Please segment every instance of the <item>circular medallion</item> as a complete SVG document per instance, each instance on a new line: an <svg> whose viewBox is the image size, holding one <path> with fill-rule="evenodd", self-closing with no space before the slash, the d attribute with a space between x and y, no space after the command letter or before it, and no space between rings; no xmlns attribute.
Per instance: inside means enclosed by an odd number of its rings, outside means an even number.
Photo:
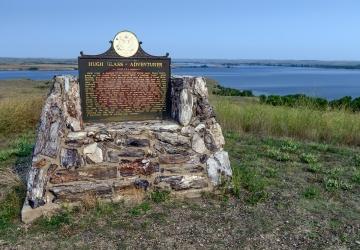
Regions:
<svg viewBox="0 0 360 250"><path fill-rule="evenodd" d="M130 57L134 55L138 50L139 46L139 42L137 38L134 33L127 31L123 31L118 33L115 37L113 41L113 46L117 54L123 57Z"/></svg>

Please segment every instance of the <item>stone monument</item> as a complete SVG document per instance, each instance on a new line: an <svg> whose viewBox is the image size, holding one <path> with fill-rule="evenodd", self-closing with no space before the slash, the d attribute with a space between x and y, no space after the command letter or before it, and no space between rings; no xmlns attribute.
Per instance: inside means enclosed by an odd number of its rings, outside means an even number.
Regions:
<svg viewBox="0 0 360 250"><path fill-rule="evenodd" d="M134 34L128 31L122 31L116 35L107 51L99 55L85 55L81 52L79 59L79 78L71 76L56 76L42 111L32 161L32 165L28 175L27 193L22 212L22 220L27 223L42 215L51 213L59 208L65 203L76 205L89 198L107 201L140 201L151 191L166 190L174 197L196 197L205 191L211 191L224 180L232 175L228 154L223 148L225 143L220 125L216 121L214 112L208 101L208 94L205 79L201 77L183 76L170 76L170 59L167 54L163 56L152 56L145 52Z"/></svg>

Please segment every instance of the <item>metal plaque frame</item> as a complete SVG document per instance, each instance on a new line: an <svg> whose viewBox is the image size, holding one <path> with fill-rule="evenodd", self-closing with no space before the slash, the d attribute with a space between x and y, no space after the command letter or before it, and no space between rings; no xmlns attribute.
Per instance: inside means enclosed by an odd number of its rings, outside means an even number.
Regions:
<svg viewBox="0 0 360 250"><path fill-rule="evenodd" d="M165 56L154 56L147 53L141 47L142 42L139 42L139 47L136 53L130 57L122 57L115 52L112 41L110 41L110 48L104 53L96 55L86 55L81 51L78 60L79 81L80 87L80 96L83 119L84 122L106 122L129 121L160 119L166 119L170 117L171 105L170 95L171 59L168 52ZM97 62L103 62L107 65L107 62L127 63L134 62L161 62L163 66L159 72L164 72L166 75L166 84L165 111L161 112L139 112L135 114L123 114L111 116L106 116L100 115L94 116L86 114L86 96L85 92L86 88L85 75L88 72L95 72L100 74L115 68L110 66L96 67L89 67L88 61ZM156 72L156 70L152 70L150 66L147 71Z"/></svg>

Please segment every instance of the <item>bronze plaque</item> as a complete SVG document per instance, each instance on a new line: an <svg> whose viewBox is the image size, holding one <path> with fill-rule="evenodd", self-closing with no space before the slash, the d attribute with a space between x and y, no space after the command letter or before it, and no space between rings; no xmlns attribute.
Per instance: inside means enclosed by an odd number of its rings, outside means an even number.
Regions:
<svg viewBox="0 0 360 250"><path fill-rule="evenodd" d="M109 50L103 54L95 56L81 55L78 60L79 68L80 93L83 117L84 122L91 121L107 122L118 121L145 120L154 119L163 119L167 118L170 110L169 88L170 76L170 59L167 55L162 57L151 56L143 51L140 46L135 54L129 57L123 57L116 53L112 45Z"/></svg>

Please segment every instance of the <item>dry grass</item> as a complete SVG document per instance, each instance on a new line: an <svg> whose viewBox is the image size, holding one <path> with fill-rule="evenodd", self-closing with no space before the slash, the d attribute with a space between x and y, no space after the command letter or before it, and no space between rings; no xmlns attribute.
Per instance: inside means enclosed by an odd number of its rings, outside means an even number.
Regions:
<svg viewBox="0 0 360 250"><path fill-rule="evenodd" d="M248 133L267 136L280 136L291 137L304 140L352 145L360 145L360 116L359 114L342 111L319 111L304 107L304 108L277 107L251 102L235 102L226 98L216 97L212 99L215 106L216 112L224 130L242 133Z"/></svg>
<svg viewBox="0 0 360 250"><path fill-rule="evenodd" d="M0 102L0 134L19 133L35 128L38 122L41 110L43 103L43 97L39 96L33 97L25 97L18 99L7 99Z"/></svg>
<svg viewBox="0 0 360 250"><path fill-rule="evenodd" d="M46 85L44 81L16 80L0 80L0 136L6 137L10 134L19 133L30 130L33 130L38 122L44 99L47 91L48 85Z"/></svg>
<svg viewBox="0 0 360 250"><path fill-rule="evenodd" d="M2 201L10 191L19 186L23 184L22 183L20 177L12 170L8 168L1 168L0 171L0 177L1 175L0 182L0 201Z"/></svg>

